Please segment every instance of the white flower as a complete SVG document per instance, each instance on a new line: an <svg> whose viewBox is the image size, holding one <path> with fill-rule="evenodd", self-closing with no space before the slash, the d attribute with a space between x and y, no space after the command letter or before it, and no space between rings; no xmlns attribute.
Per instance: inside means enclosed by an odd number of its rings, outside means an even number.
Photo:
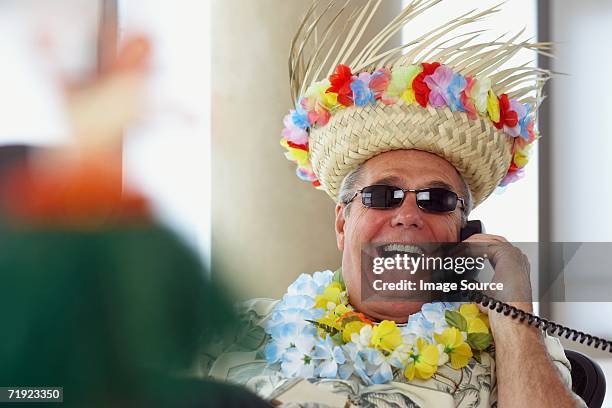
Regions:
<svg viewBox="0 0 612 408"><path fill-rule="evenodd" d="M439 359L437 365L440 366L444 365L445 364L449 361L449 357L447 353L444 352L445 347L441 344L437 344L437 346L439 354Z"/></svg>
<svg viewBox="0 0 612 408"><path fill-rule="evenodd" d="M355 344L358 350L362 350L369 347L371 341L372 335L372 328L370 325L366 325L361 328L360 333L353 333L351 336L351 342Z"/></svg>
<svg viewBox="0 0 612 408"><path fill-rule="evenodd" d="M473 87L471 91L471 96L474 101L475 106L480 113L483 113L487 111L487 101L488 93L491 88L491 81L488 77L486 78L479 78L475 80Z"/></svg>
<svg viewBox="0 0 612 408"><path fill-rule="evenodd" d="M404 342L394 349L392 353L389 355L388 360L391 365L397 368L404 368L411 354L413 349L413 345L407 344L404 340Z"/></svg>

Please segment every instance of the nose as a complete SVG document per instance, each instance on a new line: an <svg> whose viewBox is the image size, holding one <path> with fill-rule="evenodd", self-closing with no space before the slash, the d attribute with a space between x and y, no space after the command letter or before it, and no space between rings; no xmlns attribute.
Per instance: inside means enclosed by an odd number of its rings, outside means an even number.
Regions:
<svg viewBox="0 0 612 408"><path fill-rule="evenodd" d="M416 193L408 192L401 206L393 211L394 213L391 219L391 226L400 228L420 230L424 227L423 212L417 205L414 195Z"/></svg>

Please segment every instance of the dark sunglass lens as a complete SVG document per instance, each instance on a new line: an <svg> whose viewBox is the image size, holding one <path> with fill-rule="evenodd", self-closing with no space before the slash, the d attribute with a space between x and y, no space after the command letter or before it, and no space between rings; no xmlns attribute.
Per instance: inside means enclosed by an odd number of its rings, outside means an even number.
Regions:
<svg viewBox="0 0 612 408"><path fill-rule="evenodd" d="M403 200L404 194L402 190L392 186L380 185L366 186L362 191L362 201L365 206L371 208L390 208L395 207L401 204Z"/></svg>
<svg viewBox="0 0 612 408"><path fill-rule="evenodd" d="M433 188L418 192L416 196L418 206L425 210L435 212L447 212L452 211L456 208L458 197L454 192L440 188Z"/></svg>

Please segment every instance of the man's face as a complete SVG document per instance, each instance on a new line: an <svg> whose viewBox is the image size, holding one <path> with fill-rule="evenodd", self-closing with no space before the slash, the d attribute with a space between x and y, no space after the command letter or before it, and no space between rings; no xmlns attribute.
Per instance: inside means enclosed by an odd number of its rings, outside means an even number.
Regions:
<svg viewBox="0 0 612 408"><path fill-rule="evenodd" d="M344 278L352 305L359 311L373 318L380 320L386 319L404 323L409 315L418 311L424 302L392 301L361 301L361 251L363 246L369 243L401 243L458 242L461 220L461 204L451 213L432 213L423 211L417 206L414 193L407 193L401 207L389 209L371 209L364 207L361 201L361 195L357 195L351 204L348 213L343 212L344 205L338 204L336 208L336 232L338 247L343 253L342 265ZM443 187L453 191L463 198L463 185L455 168L445 160L433 154L416 150L397 150L378 155L363 164L356 190L375 184L385 184L407 189L418 189L432 187Z"/></svg>

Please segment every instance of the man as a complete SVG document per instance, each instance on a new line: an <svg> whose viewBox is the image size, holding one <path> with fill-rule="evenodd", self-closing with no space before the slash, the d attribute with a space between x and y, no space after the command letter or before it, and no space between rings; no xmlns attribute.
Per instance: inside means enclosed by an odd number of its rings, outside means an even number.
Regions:
<svg viewBox="0 0 612 408"><path fill-rule="evenodd" d="M410 302L361 302L361 276L360 253L363 245L370 242L452 242L458 239L463 216L459 208L452 212L443 214L427 212L420 209L409 195L400 207L388 210L372 210L358 203L350 204L351 210L347 213L347 205L340 201L336 207L336 233L339 249L343 251L343 273L349 293L354 294L351 298L351 304L361 311L379 320L389 319L398 322L405 322L407 317L420 309L420 305ZM495 355L498 399L497 406L537 406L542 407L577 406L576 398L566 384L569 374L565 365L554 364L547 352L544 338L540 331L497 313L491 312L489 318L492 333L495 340ZM420 189L446 184L451 190L464 195L467 187L460 176L448 162L433 154L417 150L399 150L381 154L365 162L359 170L357 180L357 190L365 186L391 182L398 187ZM489 242L487 256L495 266L495 280L521 286L525 293L530 295L529 266L525 256L502 237L486 234L475 234L464 242ZM567 364L559 345L551 339L547 339L558 363ZM529 302L516 302L514 306L531 313L533 305Z"/></svg>
<svg viewBox="0 0 612 408"><path fill-rule="evenodd" d="M332 406L466 407L471 406L585 406L570 390L569 364L559 342L536 329L494 312L486 315L473 304L425 303L402 299L382 301L363 298L362 252L367 246L390 243L415 247L422 243L457 243L471 209L489 196L498 184L504 185L517 179L526 163L529 146L536 138L534 113L547 72L523 67L495 70L522 48L543 49L542 44L503 42L472 44L459 36L448 39L444 35L496 11L471 12L432 31L399 48L383 49L384 43L403 26L439 2L414 0L387 26L363 44L363 32L380 2L368 2L359 9L326 7L319 14L316 2L309 10L292 43L289 74L296 106L285 118L282 144L287 150L286 156L297 164L297 176L324 190L336 203L335 231L343 265L335 274L325 272L299 276L280 302L257 299L246 303L244 329L222 347L204 354L201 367L204 375L245 384L264 397L287 405ZM464 242L483 243L484 253L494 268L494 281L506 285L513 294L511 305L528 313L532 311L528 261L523 254L502 237L475 233ZM323 67L331 69L328 80L318 80Z"/></svg>

